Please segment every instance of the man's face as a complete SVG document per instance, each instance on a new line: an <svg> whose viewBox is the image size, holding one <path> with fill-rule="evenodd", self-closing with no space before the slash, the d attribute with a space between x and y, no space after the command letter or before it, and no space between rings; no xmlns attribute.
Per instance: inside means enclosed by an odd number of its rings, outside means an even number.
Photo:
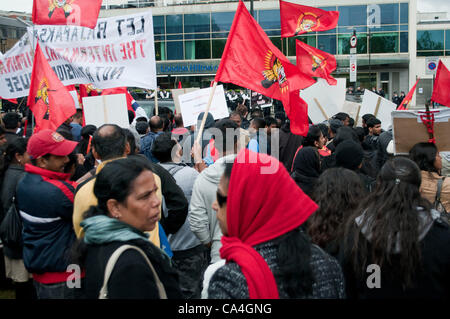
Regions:
<svg viewBox="0 0 450 319"><path fill-rule="evenodd" d="M239 126L237 127L241 127L242 121L240 116L236 115L233 116L229 118Z"/></svg>
<svg viewBox="0 0 450 319"><path fill-rule="evenodd" d="M369 131L373 134L372 135L378 136L381 132L381 124L376 124L374 127L370 128L369 127Z"/></svg>
<svg viewBox="0 0 450 319"><path fill-rule="evenodd" d="M344 126L349 126L349 122L350 118L348 116L343 122Z"/></svg>
<svg viewBox="0 0 450 319"><path fill-rule="evenodd" d="M47 158L49 159L41 157L39 163L42 163L38 166L40 167L50 171L59 172L63 173L65 165L69 162L69 160L68 156L61 156L51 155Z"/></svg>

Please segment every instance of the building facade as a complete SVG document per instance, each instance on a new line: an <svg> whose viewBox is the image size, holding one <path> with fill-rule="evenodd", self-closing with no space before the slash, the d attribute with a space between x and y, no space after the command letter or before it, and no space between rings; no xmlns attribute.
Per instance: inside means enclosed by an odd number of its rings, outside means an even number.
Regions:
<svg viewBox="0 0 450 319"><path fill-rule="evenodd" d="M367 0L357 4L352 0L317 0L313 1L299 0L289 0L294 3L318 7L327 10L336 10L340 12L338 26L333 30L308 34L285 39L280 38L280 24L279 1L263 1L245 2L249 11L253 8L253 15L272 41L295 64L295 38L308 44L335 55L339 64L333 76L347 79L347 86L366 88L383 88L387 98L391 99L394 92L408 91L420 76L417 94L417 106L422 106L431 95L432 75L424 74L428 56L436 56L446 61L450 51L450 26L444 14L417 14L417 0ZM237 5L237 1L212 1L190 0L142 1L104 0L101 17L127 14L152 8L153 16L158 83L162 88L173 88L180 80L184 86L209 86L218 68ZM357 36L357 79L355 83L350 82L349 70L350 38L355 31ZM412 100L412 105L416 106L416 101Z"/></svg>

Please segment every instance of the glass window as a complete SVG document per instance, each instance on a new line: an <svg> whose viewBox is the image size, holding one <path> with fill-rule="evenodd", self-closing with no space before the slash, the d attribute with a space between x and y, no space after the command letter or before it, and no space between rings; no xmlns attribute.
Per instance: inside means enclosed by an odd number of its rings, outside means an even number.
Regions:
<svg viewBox="0 0 450 319"><path fill-rule="evenodd" d="M166 29L168 34L173 33L181 33L183 32L182 23L183 18L182 15L170 15L166 16Z"/></svg>
<svg viewBox="0 0 450 319"><path fill-rule="evenodd" d="M417 56L442 56L444 55L444 51L418 51L417 54Z"/></svg>
<svg viewBox="0 0 450 319"><path fill-rule="evenodd" d="M400 52L408 52L409 50L409 45L408 32L401 32L400 35Z"/></svg>
<svg viewBox="0 0 450 319"><path fill-rule="evenodd" d="M341 6L337 8L340 13L339 18L338 25L343 26L366 25L367 21L367 5L362 5L358 6Z"/></svg>
<svg viewBox="0 0 450 319"><path fill-rule="evenodd" d="M183 60L183 42L181 41L170 41L172 42L167 42L167 60Z"/></svg>
<svg viewBox="0 0 450 319"><path fill-rule="evenodd" d="M295 40L297 39L313 47L316 47L316 37L314 34L313 36L309 35L302 35L295 37L296 38L292 37L288 38L288 56L296 56L296 42Z"/></svg>
<svg viewBox="0 0 450 319"><path fill-rule="evenodd" d="M417 31L417 50L443 50L444 48L444 30L432 30L428 31Z"/></svg>
<svg viewBox="0 0 450 319"><path fill-rule="evenodd" d="M164 16L153 16L153 20L154 34L165 34L164 21Z"/></svg>
<svg viewBox="0 0 450 319"><path fill-rule="evenodd" d="M186 60L201 59L210 59L211 55L210 51L211 47L210 40L200 40L198 41L186 41L185 44L185 54Z"/></svg>
<svg viewBox="0 0 450 319"><path fill-rule="evenodd" d="M399 25L383 25L378 28L372 28L371 31L374 32L386 32L399 31Z"/></svg>
<svg viewBox="0 0 450 319"><path fill-rule="evenodd" d="M269 37L269 38L272 42L280 51L282 50L281 37Z"/></svg>
<svg viewBox="0 0 450 319"><path fill-rule="evenodd" d="M399 8L398 4L380 4L381 14L381 24L398 24L399 22Z"/></svg>
<svg viewBox="0 0 450 319"><path fill-rule="evenodd" d="M259 13L259 23L264 30L276 29L280 30L280 15L279 10L260 10Z"/></svg>
<svg viewBox="0 0 450 319"><path fill-rule="evenodd" d="M187 33L206 32L210 32L210 16L209 12L204 14L188 14L184 15L184 32Z"/></svg>
<svg viewBox="0 0 450 319"><path fill-rule="evenodd" d="M339 27L338 29L338 33L347 33L352 34L354 30L355 31L358 33L361 32L367 32L367 27L358 27L349 26L345 27Z"/></svg>
<svg viewBox="0 0 450 319"><path fill-rule="evenodd" d="M398 43L399 43L399 32L392 32L390 33L375 33L371 34L370 45L370 49L371 53L394 53L398 52L399 47Z"/></svg>
<svg viewBox="0 0 450 319"><path fill-rule="evenodd" d="M196 33L194 34L185 34L184 37L186 39L209 39L210 37L210 33Z"/></svg>
<svg viewBox="0 0 450 319"><path fill-rule="evenodd" d="M409 20L409 10L408 3L400 3L400 23L403 24L408 24Z"/></svg>
<svg viewBox="0 0 450 319"><path fill-rule="evenodd" d="M448 30L446 30L445 33L446 40L445 43L445 48L448 52L450 49L450 29Z"/></svg>
<svg viewBox="0 0 450 319"><path fill-rule="evenodd" d="M155 57L157 61L166 60L165 47L165 42L155 42Z"/></svg>
<svg viewBox="0 0 450 319"><path fill-rule="evenodd" d="M224 39L228 38L228 32L223 32L221 33L212 33L212 38L226 38Z"/></svg>
<svg viewBox="0 0 450 319"><path fill-rule="evenodd" d="M168 35L166 36L167 40L181 40L183 39L183 35L181 34L177 34L179 35Z"/></svg>
<svg viewBox="0 0 450 319"><path fill-rule="evenodd" d="M235 12L219 12L215 13L211 13L212 29L212 31L229 31L231 27L234 17Z"/></svg>
<svg viewBox="0 0 450 319"><path fill-rule="evenodd" d="M409 31L409 25L400 25L400 31Z"/></svg>
<svg viewBox="0 0 450 319"><path fill-rule="evenodd" d="M157 41L163 41L165 40L165 36L163 35L154 35L154 40Z"/></svg>
<svg viewBox="0 0 450 319"><path fill-rule="evenodd" d="M336 11L336 6L328 6L324 7L317 7L320 9L327 11Z"/></svg>
<svg viewBox="0 0 450 319"><path fill-rule="evenodd" d="M225 39L219 39L217 40L212 40L212 58L221 58L225 47L226 41Z"/></svg>
<svg viewBox="0 0 450 319"><path fill-rule="evenodd" d="M338 37L338 54L350 54L350 39L352 35L350 34L339 34ZM366 54L367 52L367 35L364 33L358 33L357 36L357 53L360 54Z"/></svg>
<svg viewBox="0 0 450 319"><path fill-rule="evenodd" d="M331 54L336 54L336 35L319 35L317 40L318 42L317 48L321 50Z"/></svg>

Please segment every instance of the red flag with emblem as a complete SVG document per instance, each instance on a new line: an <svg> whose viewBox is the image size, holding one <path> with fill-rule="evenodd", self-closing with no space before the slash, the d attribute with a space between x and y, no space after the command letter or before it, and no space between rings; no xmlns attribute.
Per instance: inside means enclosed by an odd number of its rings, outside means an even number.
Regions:
<svg viewBox="0 0 450 319"><path fill-rule="evenodd" d="M297 102L301 99L298 95L299 90L314 84L315 80L301 72L301 70L291 63L283 54L270 40L263 30L248 11L242 1L240 0L215 79L216 82L232 83L252 90L274 99L281 100L285 108L287 115L291 121L291 129L294 134L305 135L305 123L296 123L299 118L296 112L308 113L304 107L306 103L290 103L291 94L294 94L294 98Z"/></svg>
<svg viewBox="0 0 450 319"><path fill-rule="evenodd" d="M336 28L339 17L339 11L327 11L313 7L295 4L281 0L280 1L280 13L281 37L291 37L310 32L325 31Z"/></svg>
<svg viewBox="0 0 450 319"><path fill-rule="evenodd" d="M434 84L431 100L440 104L450 107L450 72L440 59L439 63Z"/></svg>
<svg viewBox="0 0 450 319"><path fill-rule="evenodd" d="M337 65L336 58L332 55L308 45L296 39L296 54L297 66L305 73L311 76L323 78L327 81L329 85L337 85L337 80L330 75L336 69Z"/></svg>
<svg viewBox="0 0 450 319"><path fill-rule="evenodd" d="M76 25L90 28L92 29L96 27L97 21L102 3L102 0L34 0L33 5L32 18L32 22L37 25Z"/></svg>
<svg viewBox="0 0 450 319"><path fill-rule="evenodd" d="M34 59L28 99L28 104L36 119L36 132L42 129L49 129L56 130L62 123L76 112L74 100L66 87L62 83L52 69L41 50L39 43L37 43Z"/></svg>
<svg viewBox="0 0 450 319"><path fill-rule="evenodd" d="M407 110L410 103L413 97L414 93L416 89L416 87L420 79L421 78L418 78L415 84L409 92L405 97L398 108L396 109L399 110Z"/></svg>

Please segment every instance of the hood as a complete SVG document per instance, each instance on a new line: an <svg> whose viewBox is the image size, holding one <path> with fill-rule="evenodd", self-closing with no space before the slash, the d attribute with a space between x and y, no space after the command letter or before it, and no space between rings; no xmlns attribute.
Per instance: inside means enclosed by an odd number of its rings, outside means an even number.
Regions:
<svg viewBox="0 0 450 319"><path fill-rule="evenodd" d="M200 174L204 176L206 180L210 181L212 183L218 184L223 174L225 167L226 163L233 163L236 156L236 154L232 154L220 158L213 164L206 168L206 169Z"/></svg>
<svg viewBox="0 0 450 319"><path fill-rule="evenodd" d="M427 234L431 228L435 220L436 220L440 217L440 213L436 210L432 209L429 216L426 212L422 207L417 207L417 210L419 218L419 241L421 241ZM367 241L371 242L373 236L372 235L371 221L368 220L361 229L361 233L363 234ZM396 240L394 251L391 253L397 254L401 252L400 242L398 234L395 240ZM365 212L355 219L356 224L361 227L365 216Z"/></svg>

